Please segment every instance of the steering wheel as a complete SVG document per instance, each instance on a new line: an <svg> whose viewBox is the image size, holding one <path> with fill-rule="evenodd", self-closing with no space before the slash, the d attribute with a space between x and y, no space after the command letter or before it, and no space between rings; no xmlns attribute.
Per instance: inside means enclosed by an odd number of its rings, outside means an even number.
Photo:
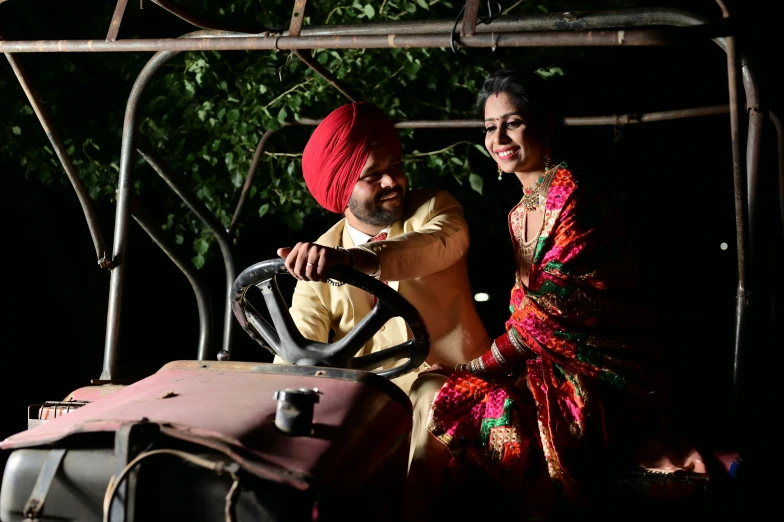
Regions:
<svg viewBox="0 0 784 522"><path fill-rule="evenodd" d="M426 326L417 309L398 293L387 285L361 272L342 266L334 266L327 272L330 278L359 288L375 296L378 301L368 315L361 320L348 335L334 343L324 343L308 340L300 333L280 292L276 277L280 274L288 274L284 264L285 260L281 258L259 262L247 268L236 278L232 288L232 307L235 317L249 336L274 354L294 365L324 366L372 371L377 374L391 379L407 374L420 366L428 356L430 348L430 337ZM401 317L413 333L413 338L403 343L364 356L354 357L357 353L390 318ZM251 286L256 286L261 290L275 328L259 315L244 296ZM407 358L404 364L388 369L377 369L385 364Z"/></svg>

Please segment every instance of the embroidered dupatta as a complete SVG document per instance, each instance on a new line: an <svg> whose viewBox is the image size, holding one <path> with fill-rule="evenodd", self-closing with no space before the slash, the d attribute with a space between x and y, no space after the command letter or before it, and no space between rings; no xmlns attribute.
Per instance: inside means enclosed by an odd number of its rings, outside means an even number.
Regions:
<svg viewBox="0 0 784 522"><path fill-rule="evenodd" d="M639 369L632 356L632 345L628 340L607 335L624 317L622 305L616 304L610 295L615 282L598 268L603 239L592 208L584 199L570 171L561 167L552 180L545 205L544 220L534 253L527 288L522 284L519 271L511 293L510 308L511 316L506 323L507 331L514 329L527 348L535 356L526 360L523 367L503 368L505 374L492 377L457 371L450 377L434 401L429 424L430 431L449 447L456 458L464 457L482 469L506 489L519 491L531 462L527 455L537 447L541 448L549 477L572 495L590 457L605 444L604 415L597 381L620 389L632 383ZM515 249L520 247L512 233Z"/></svg>

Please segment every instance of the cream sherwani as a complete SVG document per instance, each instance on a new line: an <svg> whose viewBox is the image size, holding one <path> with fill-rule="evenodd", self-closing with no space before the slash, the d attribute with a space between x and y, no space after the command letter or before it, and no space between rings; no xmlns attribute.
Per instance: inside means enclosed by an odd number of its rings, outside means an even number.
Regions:
<svg viewBox="0 0 784 522"><path fill-rule="evenodd" d="M431 403L445 381L444 376L429 374L418 378L419 371L437 362L452 366L478 357L490 348L491 341L476 311L468 278L466 256L469 244L469 235L462 208L455 198L445 191L419 190L408 193L406 215L391 226L387 239L363 245L378 256L381 266L380 279L386 282L417 308L427 325L431 339L430 355L419 369L392 381L409 394L413 408L413 420L409 467L413 475L406 498L412 509L418 509L417 504L410 500L426 489L439 487L438 470L443 469L449 459L448 450L427 431L427 421ZM295 323L306 338L321 342L328 342L331 330L335 332L333 341L341 339L371 311L371 296L365 292L349 285L333 286L326 283L298 281L295 289L290 310ZM409 337L409 332L402 318L392 318L356 355L364 355L405 342ZM355 247L344 217L317 240L320 245L349 248ZM283 362L276 356L275 363Z"/></svg>
<svg viewBox="0 0 784 522"><path fill-rule="evenodd" d="M393 381L408 392L419 371L427 365L439 362L449 365L469 361L489 349L491 341L476 311L468 278L466 256L469 243L469 234L461 205L448 192L437 190L416 190L407 195L407 211L403 218L391 225L387 239L364 245L379 257L381 268L380 278L409 301L422 315L431 336L431 351L426 363L416 371ZM333 342L347 335L370 311L372 305L369 293L349 285L333 286L325 283L298 281L292 300L291 315L304 337L318 342L328 342L331 329L335 332ZM402 318L392 318L356 355L365 355L406 341L410 335ZM344 217L315 242L325 246L350 248L354 245Z"/></svg>

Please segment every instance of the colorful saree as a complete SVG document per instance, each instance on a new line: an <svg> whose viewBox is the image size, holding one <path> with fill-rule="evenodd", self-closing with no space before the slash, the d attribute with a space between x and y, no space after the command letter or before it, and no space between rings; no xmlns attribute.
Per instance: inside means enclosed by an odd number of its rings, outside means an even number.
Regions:
<svg viewBox="0 0 784 522"><path fill-rule="evenodd" d="M427 428L449 448L457 462L472 464L508 491L523 491L534 470L545 471L557 489L570 496L578 496L579 485L594 464L601 464L598 456L607 443L605 398L609 394L635 392L643 397L649 393L644 379L642 351L628 335L628 326L636 317L620 298L623 294L618 271L607 270L601 259L611 252L606 246L610 237L600 225L600 217L567 168L559 168L550 182L544 210L544 220L527 273L528 285L523 285L519 255L517 281L511 293L510 317L506 324L507 333L498 338L491 349L478 360L473 372L457 371L450 376L433 403ZM512 233L515 250L524 246ZM511 234L513 210L510 214L509 226Z"/></svg>

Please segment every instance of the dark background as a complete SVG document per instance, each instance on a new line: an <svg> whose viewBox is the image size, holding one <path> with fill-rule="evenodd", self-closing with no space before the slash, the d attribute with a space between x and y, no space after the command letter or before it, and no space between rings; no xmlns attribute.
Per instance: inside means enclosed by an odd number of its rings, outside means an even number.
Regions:
<svg viewBox="0 0 784 522"><path fill-rule="evenodd" d="M737 277L729 117L722 115L667 122L610 127L573 128L569 164L613 197L630 225L629 245L638 249L643 262L647 295L664 319L658 334L670 341L672 368L678 376L690 429L716 447L730 445L740 428L730 417L734 316ZM0 427L0 440L25 428L27 404L59 399L100 376L106 319L109 273L97 267L90 237L75 195L67 190L42 188L38 182L4 171L0 213L4 228L2 264L5 304L2 314L4 357L0 386L5 407ZM726 57L714 43L666 48L566 49L560 64L570 71L560 94L566 116L606 115L665 110L728 103ZM198 332L195 300L187 281L137 225L130 223L119 378L142 379L170 360L195 358ZM505 215L520 196L515 179L495 180L494 165L488 162L479 173L485 177L484 196L469 192L461 198L471 227L470 274L474 292L486 291L492 299L476 305L491 335L500 335L507 315L507 301L514 268ZM780 47L772 13L762 1L737 4L741 45L755 70L765 105L781 113ZM237 271L257 261L274 257L276 248L318 237L333 221L312 218L296 233L279 222L250 218L236 247ZM761 195L764 206L760 218L763 251L775 251L781 260L781 221L777 205L775 146L772 126L765 125ZM764 321L755 326L755 335L743 360L748 373L766 363L769 350L783 345ZM216 257L202 271L213 295L215 346L220 345L224 272ZM235 324L235 360L269 361L272 357L254 344ZM759 260L757 286L760 306L766 306L765 292L782 286L781 277ZM444 131L442 135L422 130L423 151L430 141L482 140L477 131ZM95 204L106 244L111 245L115 207L105 202ZM658 3L682 7L717 19L720 10L711 1ZM758 392L755 378L747 381L747 398ZM290 280L281 282L286 294L294 287ZM743 411L748 419L752 401L746 400ZM304 141L304 135L275 138ZM13 76L8 66L1 74ZM121 100L124 93L109 93Z"/></svg>

